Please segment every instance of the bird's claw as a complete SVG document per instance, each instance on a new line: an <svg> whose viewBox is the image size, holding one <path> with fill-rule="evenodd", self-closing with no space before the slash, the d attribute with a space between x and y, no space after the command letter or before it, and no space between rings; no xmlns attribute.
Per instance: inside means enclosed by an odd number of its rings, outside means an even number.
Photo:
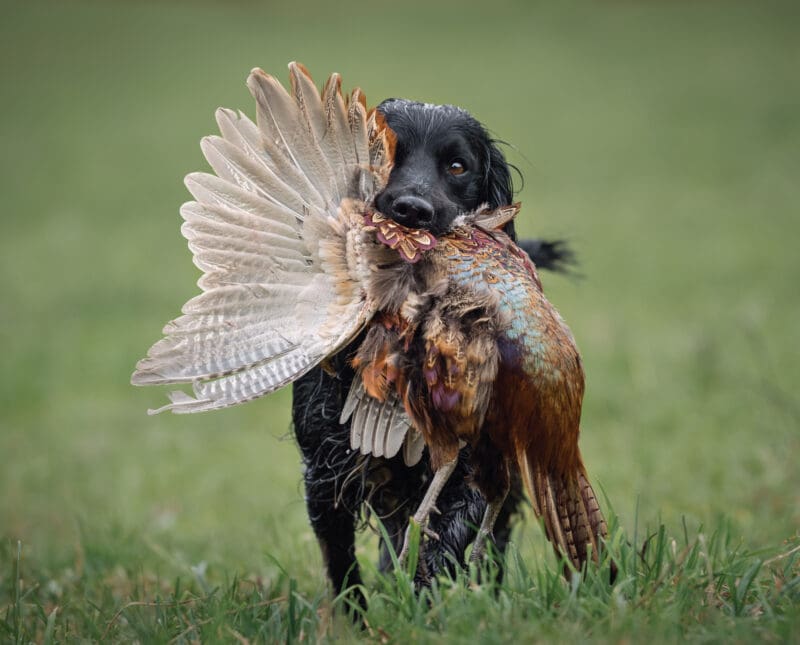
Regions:
<svg viewBox="0 0 800 645"><path fill-rule="evenodd" d="M478 535L473 544L473 548L470 557L470 562L481 562L485 557L487 549L487 539L494 539L490 532L479 531Z"/></svg>
<svg viewBox="0 0 800 645"><path fill-rule="evenodd" d="M469 559L471 563L481 562L483 560L485 553L485 548L482 543L481 545L475 544L471 553Z"/></svg>
<svg viewBox="0 0 800 645"><path fill-rule="evenodd" d="M405 534L403 545L399 554L398 555L398 562L401 567L405 566L410 548L411 532L411 525L409 524ZM420 525L420 532L429 538L439 541L442 539L439 534L428 527L427 523ZM420 551L422 551L422 542L420 542Z"/></svg>
<svg viewBox="0 0 800 645"><path fill-rule="evenodd" d="M420 530L426 535L430 538L435 540L440 541L440 537L439 534L426 526L425 526Z"/></svg>

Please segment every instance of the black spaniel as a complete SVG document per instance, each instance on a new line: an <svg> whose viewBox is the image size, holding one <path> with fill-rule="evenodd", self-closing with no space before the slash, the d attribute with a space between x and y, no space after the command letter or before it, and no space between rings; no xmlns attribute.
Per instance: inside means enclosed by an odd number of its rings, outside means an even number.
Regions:
<svg viewBox="0 0 800 645"><path fill-rule="evenodd" d="M432 474L426 456L414 468L406 466L401 455L390 459L363 456L349 448L349 424L341 425L338 420L355 372L348 362L361 341L360 337L325 366L314 369L293 384L293 425L305 466L305 495L310 521L317 537L334 591L362 583L355 555L355 533L365 505L383 523L396 551L400 548L408 519L420 502ZM509 166L497 144L482 125L467 112L454 106L425 104L401 99L388 99L377 107L396 136L394 165L385 189L376 197L376 210L407 226L427 229L436 234L446 230L452 219L485 203L492 208L513 203L513 189ZM417 580L423 584L437 572L463 564L465 550L475 537L475 526L480 524L485 505L482 496L468 485L469 467L464 449L456 472L451 476L437 503L441 513L432 515L429 526L440 538L427 543ZM520 243L538 267L562 271L573 257L561 241L524 240ZM517 481L495 526L495 545L502 553L510 534L510 519L523 495ZM381 544L380 567L385 570L392 564L385 544ZM508 223L506 231L514 236L513 223Z"/></svg>

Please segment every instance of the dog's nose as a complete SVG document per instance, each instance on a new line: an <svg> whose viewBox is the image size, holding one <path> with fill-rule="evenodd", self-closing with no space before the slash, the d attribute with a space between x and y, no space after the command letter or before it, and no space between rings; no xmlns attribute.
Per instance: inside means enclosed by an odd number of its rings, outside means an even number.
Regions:
<svg viewBox="0 0 800 645"><path fill-rule="evenodd" d="M429 225L433 222L434 210L432 204L420 197L407 195L399 197L392 202L391 208L392 212L391 215L394 220L403 225L412 228L417 228Z"/></svg>

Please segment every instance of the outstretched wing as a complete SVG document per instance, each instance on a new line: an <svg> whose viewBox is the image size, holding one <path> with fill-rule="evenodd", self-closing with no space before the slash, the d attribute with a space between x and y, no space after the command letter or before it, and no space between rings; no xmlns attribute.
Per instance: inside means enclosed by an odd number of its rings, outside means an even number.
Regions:
<svg viewBox="0 0 800 645"><path fill-rule="evenodd" d="M291 93L287 92L277 80L256 68L246 82L257 103L257 123L232 110L218 109L216 116L221 135L204 138L201 147L215 174L193 173L185 181L195 200L182 206L183 230L196 264L204 273L198 283L203 292L185 304L181 316L164 327L165 338L153 345L132 376L133 385L192 384L193 396L181 391L169 393L171 403L155 411L196 412L227 407L267 394L289 383L347 344L364 326L374 311L363 287L370 269L361 251L363 231L359 225L366 206L387 176L391 156L386 133L374 113L368 116L363 95L356 89L346 102L341 95L339 75L331 76L320 95L304 66L290 63Z"/></svg>

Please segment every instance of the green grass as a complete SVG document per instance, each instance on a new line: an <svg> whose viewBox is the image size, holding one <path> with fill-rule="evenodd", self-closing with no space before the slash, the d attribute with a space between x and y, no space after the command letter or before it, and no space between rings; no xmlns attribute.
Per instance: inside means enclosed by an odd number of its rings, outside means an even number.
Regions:
<svg viewBox="0 0 800 645"><path fill-rule="evenodd" d="M173 2L107 3L3 2L0 43L4 74L0 90L2 221L0 252L0 641L318 640L438 641L800 641L800 506L799 217L800 137L800 15L793 2L542 2L330 4ZM371 602L364 633L350 628L327 589L317 546L304 513L298 451L290 438L287 392L210 416L145 416L164 396L127 384L134 364L195 289L196 274L179 231L178 205L188 198L180 177L205 165L196 142L214 129L212 114L218 104L253 111L243 80L253 65L281 74L292 58L305 62L320 81L332 69L364 89L371 103L390 95L461 104L513 145L508 154L524 173L522 232L568 237L579 254L584 280L545 276L545 289L572 327L585 357L588 379L581 444L590 472L611 500L619 525L610 549L622 567L619 582L609 589L593 571L581 585L563 585L537 525L529 516L515 529L509 576L499 588L469 578L442 582L429 597L414 598L404 573L385 579L374 572L376 534L365 531L358 542Z"/></svg>
<svg viewBox="0 0 800 645"><path fill-rule="evenodd" d="M404 569L382 577L367 563L370 583L364 590L370 604L366 612L357 613L364 625L354 628L346 615L352 608L343 595L330 601L323 593L301 593L298 581L285 571L267 580L228 574L213 583L202 567L194 567L190 578L161 579L148 572L133 572L120 565L100 576L70 570L58 578L33 574L38 583L26 590L21 577L21 559L18 547L11 585L13 595L0 626L0 635L12 642L44 642L81 637L99 641L192 642L253 639L260 642L312 642L322 639L365 637L382 642L450 642L610 641L655 639L659 642L708 641L741 642L794 642L800 634L796 608L800 599L800 543L778 552L749 552L736 542L724 524L712 533L670 538L663 526L647 537L640 551L631 547L621 530L614 531L608 555L620 566L615 586L608 585L609 559L567 584L555 568L525 558L513 544L507 554L509 573L503 583L493 582L494 561L489 561L484 568L435 582L431 589L416 593L411 577Z"/></svg>

